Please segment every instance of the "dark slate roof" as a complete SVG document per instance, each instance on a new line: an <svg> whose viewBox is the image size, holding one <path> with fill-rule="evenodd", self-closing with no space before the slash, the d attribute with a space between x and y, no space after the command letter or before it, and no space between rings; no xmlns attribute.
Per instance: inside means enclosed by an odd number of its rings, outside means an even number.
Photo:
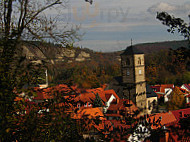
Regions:
<svg viewBox="0 0 190 142"><path fill-rule="evenodd" d="M151 85L146 85L146 97L148 98L153 97L157 97L157 95L152 89L150 86Z"/></svg>
<svg viewBox="0 0 190 142"><path fill-rule="evenodd" d="M126 50L120 55L127 55L140 54L145 54L143 52L138 49L136 49L138 48L134 46L130 46L126 48Z"/></svg>
<svg viewBox="0 0 190 142"><path fill-rule="evenodd" d="M110 81L106 89L107 90L113 89L115 92L119 97L120 98L122 99L123 97L123 90L122 81L122 77L120 76L116 77L115 77L111 80L113 81Z"/></svg>

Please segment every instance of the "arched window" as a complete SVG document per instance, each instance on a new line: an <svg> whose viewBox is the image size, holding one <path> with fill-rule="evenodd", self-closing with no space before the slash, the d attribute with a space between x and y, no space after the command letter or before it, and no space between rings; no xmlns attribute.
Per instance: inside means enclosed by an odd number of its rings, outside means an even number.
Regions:
<svg viewBox="0 0 190 142"><path fill-rule="evenodd" d="M138 64L141 65L141 58L139 56L138 60Z"/></svg>

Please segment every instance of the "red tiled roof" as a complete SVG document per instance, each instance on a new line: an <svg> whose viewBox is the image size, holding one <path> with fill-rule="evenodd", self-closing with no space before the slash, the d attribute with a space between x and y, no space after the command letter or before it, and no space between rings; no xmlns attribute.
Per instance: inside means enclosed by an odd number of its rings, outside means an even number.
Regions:
<svg viewBox="0 0 190 142"><path fill-rule="evenodd" d="M74 102L79 102L80 101L84 103L87 102L93 103L93 101L95 98L95 94L93 93L83 93L79 95L74 99L76 101Z"/></svg>
<svg viewBox="0 0 190 142"><path fill-rule="evenodd" d="M104 90L103 88L97 88L95 89L87 89L86 92L93 93L95 96L98 92L98 96L99 95L103 102L107 102L105 95Z"/></svg>
<svg viewBox="0 0 190 142"><path fill-rule="evenodd" d="M87 118L92 119L96 119L94 118L99 117L100 121L101 120L105 119L103 118L104 116L102 112L99 108L86 108L78 110L77 114L76 114L72 117L75 119L80 119L84 117L85 116L87 116Z"/></svg>
<svg viewBox="0 0 190 142"><path fill-rule="evenodd" d="M117 95L113 89L109 90L106 90L104 91L106 96L107 101L108 101L112 94L113 94L116 99L119 99L118 95Z"/></svg>
<svg viewBox="0 0 190 142"><path fill-rule="evenodd" d="M168 88L173 88L174 86L174 84L163 84L159 85L155 85L150 87L153 88L157 89L156 93L157 92L160 92L165 93L165 89Z"/></svg>
<svg viewBox="0 0 190 142"><path fill-rule="evenodd" d="M187 109L181 109L172 111L173 114L178 121L181 119L179 118L182 118L186 116L186 115L190 115L190 108L185 108Z"/></svg>
<svg viewBox="0 0 190 142"><path fill-rule="evenodd" d="M106 100L108 101L112 94L105 94Z"/></svg>
<svg viewBox="0 0 190 142"><path fill-rule="evenodd" d="M98 88L94 89L88 89L83 93L82 93L75 98L75 102L81 101L85 103L86 102L94 103L93 102L96 96L96 94L98 94L102 100L103 104L106 102L107 102L107 100L103 89L101 88Z"/></svg>
<svg viewBox="0 0 190 142"><path fill-rule="evenodd" d="M174 84L161 84L160 92L165 93L165 89L168 88L173 88L174 86Z"/></svg>
<svg viewBox="0 0 190 142"><path fill-rule="evenodd" d="M150 119L150 121L152 124L155 119L155 123L158 119L162 120L160 122L162 126L165 125L169 125L177 121L177 120L173 114L172 112L169 112L165 113L161 113L150 115L147 119L148 123ZM152 127L151 125L152 129L156 129L161 126L152 125ZM158 125L158 122L157 123Z"/></svg>
<svg viewBox="0 0 190 142"><path fill-rule="evenodd" d="M189 90L190 90L190 86L188 84L184 84L185 87Z"/></svg>
<svg viewBox="0 0 190 142"><path fill-rule="evenodd" d="M125 107L124 106L123 103L125 102L121 99L120 98L119 103L115 104L111 103L108 109L109 110L119 110Z"/></svg>
<svg viewBox="0 0 190 142"><path fill-rule="evenodd" d="M129 112L129 111L134 112L132 111L137 111L138 109L132 101L130 101L131 106L130 107L130 108L125 106L125 104L129 104L129 100L127 99L119 99L119 103L115 104L113 104L111 103L109 108L107 109L110 110L117 110L115 111L119 110L123 110L121 109L125 110L124 109Z"/></svg>

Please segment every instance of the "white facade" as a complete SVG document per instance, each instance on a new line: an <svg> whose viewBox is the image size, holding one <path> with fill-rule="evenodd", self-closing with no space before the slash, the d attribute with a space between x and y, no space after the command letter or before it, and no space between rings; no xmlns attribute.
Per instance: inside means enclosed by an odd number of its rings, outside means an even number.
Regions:
<svg viewBox="0 0 190 142"><path fill-rule="evenodd" d="M113 100L117 98L112 94L108 101L105 103L106 105L104 108L104 112L106 113L108 108L109 108L110 105Z"/></svg>

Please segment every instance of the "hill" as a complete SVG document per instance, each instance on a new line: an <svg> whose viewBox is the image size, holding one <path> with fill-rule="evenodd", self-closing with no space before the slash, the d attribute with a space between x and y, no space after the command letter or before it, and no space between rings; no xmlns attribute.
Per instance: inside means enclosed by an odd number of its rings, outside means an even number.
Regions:
<svg viewBox="0 0 190 142"><path fill-rule="evenodd" d="M120 54L124 51L112 52L108 53L96 52L86 48L73 47L71 44L65 47L49 43L30 42L26 42L22 44L23 50L23 54L27 59L36 64L45 64L46 68L48 68L50 78L49 80L55 84L60 83L67 82L78 85L82 87L87 88L99 87L101 84L109 82L113 77L120 75ZM182 74L189 70L189 58L188 54L184 56L184 59L181 59L181 53L188 53L184 50L187 49L188 41L168 41L166 42L146 43L134 45L137 48L145 53L146 71L147 75L147 81L153 84L156 83L175 83L175 82L183 79ZM185 47L184 49L176 51L179 47ZM165 79L165 77L168 80L160 80L160 78ZM180 71L183 66L183 72ZM168 79L168 76L172 77ZM178 78L176 78L178 74ZM162 75L162 77L159 76Z"/></svg>

